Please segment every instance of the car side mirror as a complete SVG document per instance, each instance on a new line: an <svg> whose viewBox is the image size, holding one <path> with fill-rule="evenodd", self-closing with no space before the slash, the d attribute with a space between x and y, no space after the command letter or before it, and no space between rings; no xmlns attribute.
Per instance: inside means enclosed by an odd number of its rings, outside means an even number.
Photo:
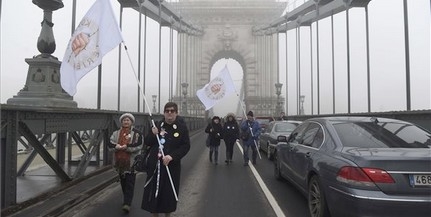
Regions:
<svg viewBox="0 0 431 217"><path fill-rule="evenodd" d="M281 135L277 137L277 142L287 142L287 137L283 135Z"/></svg>
<svg viewBox="0 0 431 217"><path fill-rule="evenodd" d="M287 141L290 142L294 141L296 137L298 134L296 131L295 133L291 134L288 139Z"/></svg>

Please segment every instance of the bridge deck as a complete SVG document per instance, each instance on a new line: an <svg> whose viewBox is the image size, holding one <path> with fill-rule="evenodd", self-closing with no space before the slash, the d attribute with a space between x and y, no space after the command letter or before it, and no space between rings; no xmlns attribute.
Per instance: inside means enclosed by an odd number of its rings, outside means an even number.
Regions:
<svg viewBox="0 0 431 217"><path fill-rule="evenodd" d="M252 166L244 167L240 150L236 146L234 156L234 163L230 165L224 165L225 153L224 143L221 144L219 152L219 165L209 164L208 159L208 151L204 144L206 134L200 131L191 136L192 148L183 161L183 167L178 208L173 216L277 216L262 190L254 177ZM116 182L116 174L110 169L106 169L85 179L77 181L69 186L64 186L60 191L52 191L48 194L41 197L40 202L21 210L17 206L15 210L10 210L10 216L30 217L37 216L93 216L122 216L121 204L122 200L120 185ZM143 216L149 214L140 208L142 198L143 186L146 175L138 172L135 189L135 194L131 209L130 216ZM256 167L262 173L266 173L265 178L281 186L286 183L276 181L271 175L272 163L263 156ZM306 210L305 199L302 199L302 210ZM294 216L307 216L307 213L301 213ZM281 191L282 194L287 194Z"/></svg>

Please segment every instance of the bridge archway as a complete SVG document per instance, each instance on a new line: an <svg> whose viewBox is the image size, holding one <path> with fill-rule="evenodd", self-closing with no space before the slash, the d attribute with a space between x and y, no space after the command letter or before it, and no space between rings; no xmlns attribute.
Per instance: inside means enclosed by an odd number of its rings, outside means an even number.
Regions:
<svg viewBox="0 0 431 217"><path fill-rule="evenodd" d="M222 69L226 66L229 70L233 83L235 87L235 93L228 96L219 103L214 106L209 112L209 116L216 115L220 116L224 116L229 113L233 113L238 116L243 116L243 100L242 102L243 94L244 68L244 64L241 64L238 58L233 56L227 55L229 56L222 56L214 57L214 61L210 64L210 78L212 79L217 76Z"/></svg>
<svg viewBox="0 0 431 217"><path fill-rule="evenodd" d="M183 31L178 34L178 65L177 93L176 97L187 111L185 113L205 116L204 108L195 93L210 81L211 68L218 59L234 59L240 64L243 70L243 77L242 90L238 90L244 101L246 111L253 110L257 116L275 116L277 101L275 83L278 83L278 60L277 55L278 37L270 32L262 32L256 33L252 30L258 25L270 22L275 17L280 17L283 11L279 8L285 8L285 3L260 0L252 3L233 1L211 1L204 4L191 1L176 3L175 7L184 13L191 22L203 27L203 33ZM182 83L188 83L187 95L180 95L185 91L180 89Z"/></svg>

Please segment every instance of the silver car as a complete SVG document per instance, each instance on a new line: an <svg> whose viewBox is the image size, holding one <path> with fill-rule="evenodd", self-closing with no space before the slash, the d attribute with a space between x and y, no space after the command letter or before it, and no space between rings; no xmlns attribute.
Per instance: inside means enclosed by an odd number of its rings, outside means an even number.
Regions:
<svg viewBox="0 0 431 217"><path fill-rule="evenodd" d="M279 179L285 178L302 192L307 198L311 217L363 217L367 216L388 217L427 217L431 216L431 133L413 124L399 120L370 117L328 117L310 119L304 122L294 130L289 137L279 136L275 156L275 177Z"/></svg>
<svg viewBox="0 0 431 217"><path fill-rule="evenodd" d="M301 123L303 122L299 121L292 121L288 120L290 121L273 121L269 123L265 129L263 129L261 134L259 138L259 146L261 150L267 153L267 156L269 160L273 160L273 155L275 148L277 144L277 137L281 135L288 137L293 130Z"/></svg>

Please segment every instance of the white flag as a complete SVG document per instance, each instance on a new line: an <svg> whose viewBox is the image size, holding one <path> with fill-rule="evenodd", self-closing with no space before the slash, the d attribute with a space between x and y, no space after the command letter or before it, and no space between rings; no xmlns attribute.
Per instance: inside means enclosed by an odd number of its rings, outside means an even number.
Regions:
<svg viewBox="0 0 431 217"><path fill-rule="evenodd" d="M205 106L205 110L209 110L211 108L223 99L231 94L235 92L235 87L229 72L229 71L226 65L220 72L218 76L213 79L201 89L197 91L196 95Z"/></svg>
<svg viewBox="0 0 431 217"><path fill-rule="evenodd" d="M66 92L72 96L76 93L76 86L80 79L97 66L101 64L103 56L121 43L123 40L119 27L114 15L110 0L97 0L92 6L83 18L73 34L66 49L66 51L60 68L61 82L61 86Z"/></svg>

